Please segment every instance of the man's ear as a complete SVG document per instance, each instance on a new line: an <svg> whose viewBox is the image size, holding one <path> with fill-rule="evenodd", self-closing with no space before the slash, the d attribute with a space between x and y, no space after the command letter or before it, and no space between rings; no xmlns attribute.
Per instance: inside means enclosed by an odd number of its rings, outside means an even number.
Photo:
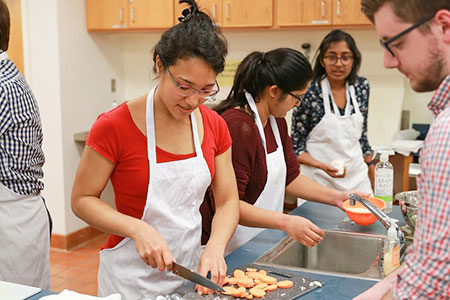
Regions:
<svg viewBox="0 0 450 300"><path fill-rule="evenodd" d="M434 19L438 24L440 31L443 37L443 41L449 44L450 44L450 11L445 9L441 9L435 14L435 18Z"/></svg>

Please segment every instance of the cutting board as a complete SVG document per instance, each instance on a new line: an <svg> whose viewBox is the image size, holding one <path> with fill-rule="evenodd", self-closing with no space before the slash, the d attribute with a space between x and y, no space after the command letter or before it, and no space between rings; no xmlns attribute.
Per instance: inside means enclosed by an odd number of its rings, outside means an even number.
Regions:
<svg viewBox="0 0 450 300"><path fill-rule="evenodd" d="M288 272L283 269L274 267L252 264L246 264L248 265L243 265L237 268L245 272L247 268L254 268L258 270L265 270L269 276L274 277L279 281L286 280L291 280L294 284L292 288L286 289L282 289L278 288L277 290L269 292L261 299L268 300L278 300L276 299L289 300L294 299L312 291L313 290L319 288L323 283L317 280ZM195 287L194 284L187 284L176 292L182 296L195 291ZM231 296L221 295L221 299L242 299L240 298L236 298ZM227 272L228 276L232 276L234 269ZM207 298L206 294L203 298Z"/></svg>
<svg viewBox="0 0 450 300"><path fill-rule="evenodd" d="M39 288L13 283L2 281L0 281L0 299L17 300L23 300L36 294L42 290Z"/></svg>

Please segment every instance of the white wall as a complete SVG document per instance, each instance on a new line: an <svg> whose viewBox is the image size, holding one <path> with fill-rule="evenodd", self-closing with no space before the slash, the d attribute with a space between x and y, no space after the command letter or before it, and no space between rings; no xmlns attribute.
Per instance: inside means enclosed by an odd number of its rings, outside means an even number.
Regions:
<svg viewBox="0 0 450 300"><path fill-rule="evenodd" d="M23 0L25 25L24 32L26 52L25 66L27 79L34 92L39 104L44 134L43 146L46 157L44 168L44 180L45 188L43 192L54 221L54 233L65 235L87 226L71 212L70 197L72 185L82 149L82 145L75 143L73 139L74 133L88 130L98 114L111 108L112 100L116 97L123 98L123 88L119 85L115 96L110 92L110 78L123 78L122 40L112 35L90 36L86 30L84 1L74 0L59 1L55 0ZM112 201L111 189L107 189L103 195L108 201Z"/></svg>
<svg viewBox="0 0 450 300"><path fill-rule="evenodd" d="M379 145L391 141L393 135L400 127L400 119L405 88L403 76L397 70L387 70L382 65L382 57L383 53L379 45L378 38L374 29L349 29L348 31L355 39L363 55L360 75L367 77L371 83L371 92L369 112L369 139L372 144ZM229 43L229 59L242 59L253 50L266 51L279 47L289 47L301 50L301 43L311 43L311 59L324 36L328 33L330 29L308 28L310 29L239 31L225 31L225 35ZM149 71L154 79L154 74L150 71L152 66L151 51L159 39L160 34L152 33L136 33L123 35L124 46L125 90L125 99L131 99L146 92L156 82L149 79ZM222 87L223 92L218 96L225 97L229 89Z"/></svg>
<svg viewBox="0 0 450 300"><path fill-rule="evenodd" d="M147 92L156 83L152 67L152 50L162 33L86 33L84 1L78 0L22 0L23 13L25 65L26 75L39 103L44 133L44 151L47 159L44 169L45 197L54 220L54 234L69 234L87 225L74 216L70 208L70 195L73 181L83 146L73 141L73 134L88 130L99 113L110 109L113 101L121 102L132 99ZM373 29L349 29L363 54L363 62L360 74L367 77L371 83L371 94L369 111L369 139L372 144L382 144L390 141L394 133L400 127L400 112L403 107L411 110L412 122L429 122L431 118L425 107L430 95L419 95L412 92L404 78L395 70L387 70L382 67L382 51L378 43L378 37ZM230 46L228 59L241 59L254 50L266 51L278 47L289 47L300 49L302 43L309 42L312 46L312 55L329 29L310 29L225 31ZM102 197L111 203L113 198L111 189L107 188ZM113 77L117 80L117 91L113 94L110 89L110 81ZM228 89L224 88L220 96L225 97Z"/></svg>

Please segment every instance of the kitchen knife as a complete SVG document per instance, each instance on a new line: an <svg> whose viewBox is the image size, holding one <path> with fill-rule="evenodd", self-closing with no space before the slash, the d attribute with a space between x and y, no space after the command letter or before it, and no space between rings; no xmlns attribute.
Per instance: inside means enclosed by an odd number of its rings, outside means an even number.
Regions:
<svg viewBox="0 0 450 300"><path fill-rule="evenodd" d="M225 292L225 289L224 289L220 286L214 282L201 275L182 266L174 262L173 261L172 272L175 274L195 283L208 288L216 291Z"/></svg>

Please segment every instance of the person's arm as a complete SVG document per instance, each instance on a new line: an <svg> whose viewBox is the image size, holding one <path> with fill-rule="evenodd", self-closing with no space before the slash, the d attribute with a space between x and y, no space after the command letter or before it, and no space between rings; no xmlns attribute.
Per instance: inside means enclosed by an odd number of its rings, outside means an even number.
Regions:
<svg viewBox="0 0 450 300"><path fill-rule="evenodd" d="M239 224L246 226L263 228L278 229L287 233L296 240L307 247L312 247L319 243L323 239L324 233L320 228L307 219L299 216L289 215L257 207L241 200L239 203L240 205L240 217Z"/></svg>
<svg viewBox="0 0 450 300"><path fill-rule="evenodd" d="M173 258L169 250L165 240L152 226L141 220L121 213L116 210L99 198L108 181L115 165L90 147L86 146L83 152L76 175L72 191L71 204L73 212L80 218L89 224L105 232L133 239L136 244L137 251L141 258L149 265L162 271L166 268L171 269Z"/></svg>
<svg viewBox="0 0 450 300"><path fill-rule="evenodd" d="M321 241L324 234L322 230L307 219L299 216L289 215L257 207L245 201L240 201L240 209L241 211L240 224L247 226L256 227L278 229L284 231L302 244L308 247L314 246ZM283 118L276 118L277 124L279 130L285 158L286 168L286 185L298 176L299 172L299 166L296 157L292 148L291 140L288 134L286 120Z"/></svg>
<svg viewBox="0 0 450 300"><path fill-rule="evenodd" d="M397 269L373 286L353 299L354 300L389 300L394 299L391 289L390 290L391 285L396 279L400 268Z"/></svg>
<svg viewBox="0 0 450 300"><path fill-rule="evenodd" d="M198 269L199 273L206 276L209 270L211 273L211 279L221 285L225 277L227 268L224 258L224 254L225 248L235 229L238 223L239 215L238 195L235 176L231 160L231 147L223 153L215 157L215 173L214 178L211 184L214 196L216 210L212 221L211 230L211 234L200 261Z"/></svg>
<svg viewBox="0 0 450 300"><path fill-rule="evenodd" d="M372 161L372 155L373 154L363 155L365 163L368 164L368 175L371 183L372 189L374 186L374 175L375 169L374 164Z"/></svg>
<svg viewBox="0 0 450 300"><path fill-rule="evenodd" d="M348 199L348 194L352 191L338 191L334 189L321 185L310 179L300 174L286 187L286 193L295 197L300 198L306 199L312 201L336 206L343 209L343 202Z"/></svg>
<svg viewBox="0 0 450 300"><path fill-rule="evenodd" d="M325 172L330 176L334 178L341 178L345 177L346 172L344 167L344 171L342 175L336 175L336 174L339 170L330 164L317 160L310 155L307 151L306 151L301 153L301 154L297 156L297 159L299 163L323 170Z"/></svg>
<svg viewBox="0 0 450 300"><path fill-rule="evenodd" d="M358 78L358 90L360 90L360 110L363 117L363 125L362 134L360 140L359 140L361 147L365 163L368 163L372 161L372 156L371 147L368 140L367 134L367 130L368 110L369 104L370 86L368 80L364 78ZM368 167L368 174L372 188L374 185L374 172L375 168L372 162Z"/></svg>

